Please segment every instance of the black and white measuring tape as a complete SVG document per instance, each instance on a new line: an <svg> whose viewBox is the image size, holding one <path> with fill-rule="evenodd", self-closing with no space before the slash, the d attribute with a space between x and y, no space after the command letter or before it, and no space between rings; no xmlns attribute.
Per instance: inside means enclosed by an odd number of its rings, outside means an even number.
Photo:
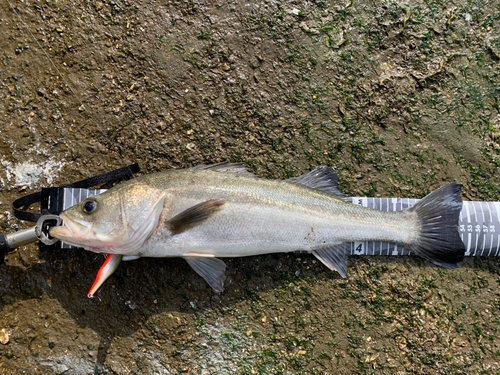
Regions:
<svg viewBox="0 0 500 375"><path fill-rule="evenodd" d="M106 189L87 189L90 187L125 178L139 171L138 163L117 170L61 187L45 188L41 192L22 197L13 203L14 214L18 219L38 223L35 227L9 234L0 234L0 265L3 261L5 254L20 246L39 240L41 249L60 248L70 248L68 244L61 244L47 234L52 226L61 224L59 213L91 196L102 193ZM466 249L465 256L500 256L500 202L482 202L464 201L459 219L458 228ZM382 255L387 256L410 255L409 251L398 245L377 241L352 242L350 255ZM352 204L384 211L397 211L405 209L417 203L419 199L399 198L379 198L353 197L349 199ZM41 201L41 213L36 213L24 211L20 208Z"/></svg>
<svg viewBox="0 0 500 375"><path fill-rule="evenodd" d="M458 226L459 232L466 249L465 256L500 256L500 202L491 202L463 201L462 209L460 214ZM408 208L418 202L420 199L396 198L381 198L351 197L351 203L361 206L384 211L397 211ZM404 255L408 255L409 251L400 246L384 242L374 241L367 241L363 242L353 242L351 248L351 255L386 255L391 256Z"/></svg>
<svg viewBox="0 0 500 375"><path fill-rule="evenodd" d="M464 201L458 224L461 237L466 249L465 256L500 256L500 202L478 202ZM374 241L367 241L363 242L352 242L350 255L384 255L388 256L409 255L409 251L400 246L386 242ZM420 199L396 198L381 198L351 197L351 203L365 207L385 211L397 211L405 209L417 203ZM58 201L53 203L64 210L80 202L93 195L100 194L106 190L100 189L91 190L87 189L65 188L58 196ZM64 243L63 247L70 247Z"/></svg>

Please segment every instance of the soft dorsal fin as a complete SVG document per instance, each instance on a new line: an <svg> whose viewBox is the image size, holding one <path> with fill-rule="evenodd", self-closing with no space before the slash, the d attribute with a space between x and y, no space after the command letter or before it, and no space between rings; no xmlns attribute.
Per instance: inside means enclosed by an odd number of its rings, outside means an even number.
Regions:
<svg viewBox="0 0 500 375"><path fill-rule="evenodd" d="M249 172L246 165L243 163L236 163L220 162L222 163L210 164L211 165L203 164L199 165L192 168L193 169L199 169L215 171L225 173L232 173L249 177L257 177L253 173Z"/></svg>
<svg viewBox="0 0 500 375"><path fill-rule="evenodd" d="M225 202L224 200L213 199L198 204L191 207L178 214L166 222L165 224L173 235L179 234L197 225L223 209Z"/></svg>
<svg viewBox="0 0 500 375"><path fill-rule="evenodd" d="M288 179L285 181L289 182L302 185L325 192L332 194L341 200L345 200L346 196L339 190L339 178L336 172L331 168L322 166L317 168L310 172L301 176Z"/></svg>

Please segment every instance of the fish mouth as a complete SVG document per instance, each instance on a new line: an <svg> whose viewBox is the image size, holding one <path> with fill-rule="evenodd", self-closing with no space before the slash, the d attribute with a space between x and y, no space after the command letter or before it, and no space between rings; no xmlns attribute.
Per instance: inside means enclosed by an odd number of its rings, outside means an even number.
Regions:
<svg viewBox="0 0 500 375"><path fill-rule="evenodd" d="M119 235L115 238L105 233L98 234L93 228L93 223L82 220L73 219L63 213L59 215L63 222L61 226L52 227L49 232L49 235L62 241L69 245L96 252L114 253L116 252L115 248L123 243L122 242Z"/></svg>
<svg viewBox="0 0 500 375"><path fill-rule="evenodd" d="M63 241L72 242L76 240L85 238L90 232L91 223L83 221L74 220L69 218L62 212L59 216L63 221L63 225L54 227L50 229L49 234L53 237Z"/></svg>

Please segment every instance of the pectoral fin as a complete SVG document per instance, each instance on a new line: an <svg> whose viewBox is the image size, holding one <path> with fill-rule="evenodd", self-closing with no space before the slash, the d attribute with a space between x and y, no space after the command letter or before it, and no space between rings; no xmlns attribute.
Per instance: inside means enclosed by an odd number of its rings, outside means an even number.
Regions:
<svg viewBox="0 0 500 375"><path fill-rule="evenodd" d="M166 225L173 235L178 234L190 229L197 225L223 209L225 202L224 200L216 199L205 201L189 208L175 216L166 223Z"/></svg>
<svg viewBox="0 0 500 375"><path fill-rule="evenodd" d="M338 245L332 245L319 248L312 251L313 255L325 265L330 269L336 271L344 278L346 277L348 252L350 249L351 243L343 243Z"/></svg>
<svg viewBox="0 0 500 375"><path fill-rule="evenodd" d="M104 282L108 278L115 272L119 265L122 259L122 255L113 254L109 254L103 264L99 270L96 278L88 294L88 298L92 298L95 293Z"/></svg>
<svg viewBox="0 0 500 375"><path fill-rule="evenodd" d="M226 267L225 263L221 260L217 258L209 257L194 257L185 256L183 257L193 269L197 273L204 278L207 283L217 292L222 292L224 284Z"/></svg>

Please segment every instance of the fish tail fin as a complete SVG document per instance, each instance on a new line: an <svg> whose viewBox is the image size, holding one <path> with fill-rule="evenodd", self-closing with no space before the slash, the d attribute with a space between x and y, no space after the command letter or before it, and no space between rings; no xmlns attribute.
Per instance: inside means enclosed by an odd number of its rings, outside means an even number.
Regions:
<svg viewBox="0 0 500 375"><path fill-rule="evenodd" d="M449 268L456 268L458 262L462 261L465 251L465 247L458 231L458 224L460 213L462 208L461 191L462 185L452 182L432 192L406 211L417 213L420 231L418 238L411 244L406 244L406 248L416 254L442 267Z"/></svg>

